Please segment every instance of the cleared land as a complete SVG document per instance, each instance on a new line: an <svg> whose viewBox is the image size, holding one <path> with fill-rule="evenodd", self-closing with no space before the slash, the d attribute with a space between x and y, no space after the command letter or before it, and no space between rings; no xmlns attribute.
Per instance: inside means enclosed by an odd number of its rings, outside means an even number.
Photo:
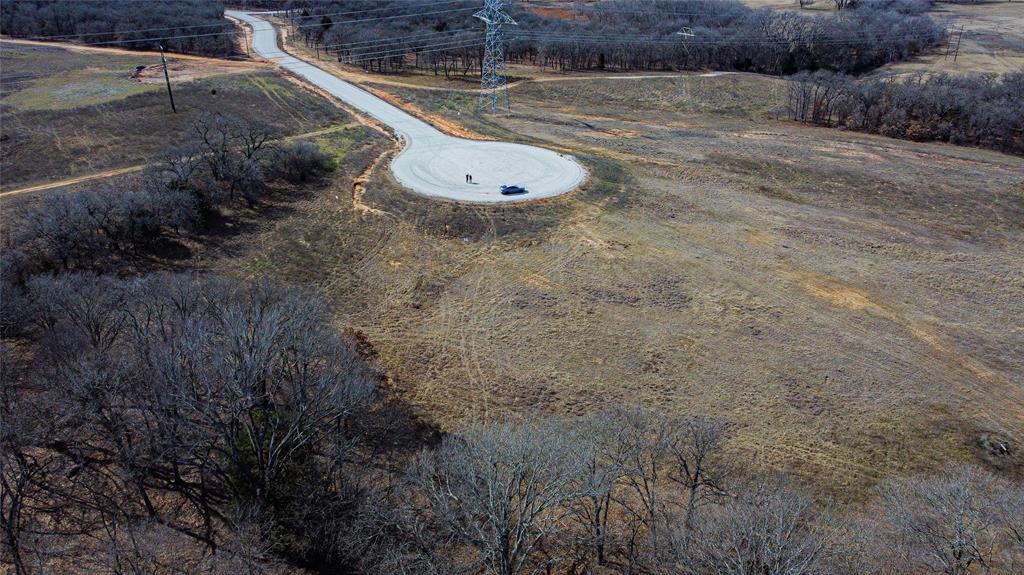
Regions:
<svg viewBox="0 0 1024 575"><path fill-rule="evenodd" d="M371 170L356 208L341 181L333 193L304 204L260 234L253 249L216 265L241 276L264 271L287 281L319 285L334 301L343 323L366 331L399 390L427 417L449 427L474 419L512 413L544 412L578 414L621 403L725 415L739 426L738 448L750 454L753 467L790 471L837 495L855 498L882 476L938 466L947 459L980 460L1019 474L1019 458L991 460L977 445L984 434L1024 440L1024 229L1024 160L981 150L899 141L765 120L780 103L783 84L776 79L737 75L648 80L603 80L530 84L515 89L516 114L468 120L470 129L531 143L564 145L585 161L594 176L583 191L543 204L502 208L448 205L405 193L384 169ZM453 119L470 117L472 98L453 98L433 90L404 89L397 92L425 111Z"/></svg>
<svg viewBox="0 0 1024 575"><path fill-rule="evenodd" d="M1024 69L1024 2L1003 2L972 4L939 3L928 13L933 19L948 26L952 34L950 43L917 58L888 66L874 73L880 75L901 75L920 72L963 74L976 74L987 73L1000 74ZM961 25L964 31L955 62L954 53Z"/></svg>
<svg viewBox="0 0 1024 575"><path fill-rule="evenodd" d="M158 65L159 58L147 53L105 52L7 41L0 43L0 66L4 71L0 89L3 177L0 190L8 190L151 162L160 151L180 141L191 122L203 111L219 111L263 121L281 135L309 132L349 120L349 116L316 95L273 73L250 63L236 63L204 59L171 57L168 65L176 72L172 80L178 113L170 112L161 71L158 81L152 80L152 66ZM138 77L133 77L138 66L147 66Z"/></svg>
<svg viewBox="0 0 1024 575"><path fill-rule="evenodd" d="M738 426L735 448L748 455L752 467L791 472L826 493L857 500L881 477L940 467L947 460L975 461L1020 477L1021 449L997 459L982 448L984 438L1007 438L1018 447L1024 440L1024 159L982 150L908 142L776 121L785 90L782 80L748 75L646 79L600 79L524 83L513 88L513 116L477 117L473 92L395 86L394 76L365 86L476 134L564 149L583 160L593 177L581 191L543 203L517 206L470 206L429 200L404 191L385 167L396 146L381 133L362 126L314 136L338 155L341 171L331 184L259 214L195 247L189 263L246 278L268 274L288 283L318 285L329 297L343 326L363 330L392 377L391 385L425 417L449 429L476 418L533 413L579 414L626 402L679 412L703 411L728 417ZM50 122L77 121L67 111Z"/></svg>

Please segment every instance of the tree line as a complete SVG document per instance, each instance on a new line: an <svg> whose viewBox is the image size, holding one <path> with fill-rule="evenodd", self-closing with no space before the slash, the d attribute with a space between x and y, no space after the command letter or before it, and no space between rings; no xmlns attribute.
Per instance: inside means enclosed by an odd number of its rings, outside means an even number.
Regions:
<svg viewBox="0 0 1024 575"><path fill-rule="evenodd" d="M142 4L133 0L100 0L78 1L48 0L5 0L0 6L0 32L14 37L52 39L126 48L156 50L162 45L169 51L214 56L226 56L234 53L235 29L231 22L225 19L223 3L219 0L164 0Z"/></svg>
<svg viewBox="0 0 1024 575"><path fill-rule="evenodd" d="M1024 156L1024 72L1015 72L1002 75L951 76L944 74L919 75L898 79L856 79L850 76L823 71L795 75L787 88L787 113L794 120L919 141L937 141L984 147Z"/></svg>
<svg viewBox="0 0 1024 575"><path fill-rule="evenodd" d="M930 0L877 0L852 3L836 14L815 14L750 8L735 0L608 0L584 7L575 20L541 15L513 4L507 7L519 26L507 26L507 61L560 70L675 70L716 69L781 74L820 69L856 73L911 56L941 41L945 29L924 14L931 4ZM295 0L285 5L308 46L372 70L390 72L409 67L447 74L479 71L482 59L482 24L471 15L480 2L446 3L444 13L397 1L314 2ZM372 14L387 14L390 18L377 22L357 21L364 16L338 16L347 11L377 9L388 8ZM471 46L462 45L476 37L481 42Z"/></svg>

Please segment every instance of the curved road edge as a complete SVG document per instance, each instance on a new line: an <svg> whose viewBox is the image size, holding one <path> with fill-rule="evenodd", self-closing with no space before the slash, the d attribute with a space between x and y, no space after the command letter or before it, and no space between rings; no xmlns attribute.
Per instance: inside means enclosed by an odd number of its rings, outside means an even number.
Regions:
<svg viewBox="0 0 1024 575"><path fill-rule="evenodd" d="M245 12L226 10L226 16L243 21L251 27L253 48L256 54L324 90L333 96L369 115L391 128L406 145L391 161L391 169L397 181L414 192L425 196L462 202L491 204L521 202L558 196L574 190L585 181L587 172L573 157L540 147L504 142L468 140L447 135L426 122L311 63L283 51L278 43L277 31L268 21ZM499 189L503 183L525 187L529 192L523 195L504 196Z"/></svg>

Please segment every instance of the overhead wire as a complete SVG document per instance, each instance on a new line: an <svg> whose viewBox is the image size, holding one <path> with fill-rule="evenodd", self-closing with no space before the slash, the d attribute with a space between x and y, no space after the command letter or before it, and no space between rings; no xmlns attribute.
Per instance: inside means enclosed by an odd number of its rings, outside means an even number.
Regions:
<svg viewBox="0 0 1024 575"><path fill-rule="evenodd" d="M422 40L431 40L440 39L445 36L454 37L468 33L479 33L482 31L475 29L463 29L455 31L446 31L442 33L435 33L419 35L413 35L398 37L346 43L330 44L325 44L320 46L321 49L336 48L357 48L363 45L380 45L393 44L407 41L411 39Z"/></svg>
<svg viewBox="0 0 1024 575"><path fill-rule="evenodd" d="M352 11L348 12L322 13L316 13L305 15L301 15L298 17L317 17L341 15L347 15L370 12L374 12L386 10L393 10L396 6L386 6L378 8ZM440 2L431 2L406 4L406 3L401 4L402 8L415 7L433 7L451 4L466 4L468 0L447 0ZM479 9L479 7L474 6L473 9Z"/></svg>
<svg viewBox="0 0 1024 575"><path fill-rule="evenodd" d="M155 31L180 30L218 26L233 26L233 22L227 21L220 21L215 23L181 26L105 31L107 32L87 32L71 34L44 36L30 36L29 39L38 40L53 40L115 34L130 34ZM344 12L320 14L311 14L306 17L360 14L394 9L394 6L386 6L382 7ZM465 4L467 0L447 0L440 2L431 2L402 4L402 8L415 7L433 7L460 3Z"/></svg>
<svg viewBox="0 0 1024 575"><path fill-rule="evenodd" d="M345 20L337 22L332 22L331 25L339 25L377 21L392 20L392 19L413 18L423 16L473 11L478 10L480 7L472 7L425 12L387 16L372 18L353 20ZM323 25L319 22L305 24L300 24L293 26L296 28L309 28Z"/></svg>
<svg viewBox="0 0 1024 575"><path fill-rule="evenodd" d="M129 38L96 42L77 42L76 45L91 46L99 46L117 44L129 44L147 42L152 42L158 40L170 40L232 35L236 33L238 29L229 29L221 31L209 33L174 35L139 38ZM399 19L460 12L464 12L477 9L477 7L470 7L466 8L453 9L386 16L331 22L332 26ZM318 22L310 24L296 24L295 28L307 28L323 25ZM129 31L118 31L117 34L127 34ZM34 37L30 39L48 39L45 37ZM68 38L75 38L79 35L73 35Z"/></svg>
<svg viewBox="0 0 1024 575"><path fill-rule="evenodd" d="M824 37L812 38L773 38L751 35L709 39L692 38L678 39L667 37L638 37L634 35L607 33L553 33L534 30L516 30L509 35L512 40L579 42L589 41L604 42L616 41L621 42L680 46L760 46L793 44L858 46L896 39L929 40L932 36L899 34L840 39ZM323 45L322 49L356 52L350 55L339 55L339 61L354 63L412 53L430 53L476 46L482 43L471 41L467 36L477 30L467 28L451 31L428 32L400 37ZM163 40L210 37L234 34L236 29L210 33L76 43L77 45L96 46L115 44L130 44ZM331 22L331 26L469 11L472 7ZM391 6L371 9L323 14L312 14L306 17L361 14L387 10ZM461 3L465 0L451 0L446 2L419 4L414 6L421 7ZM433 42L425 45L403 45L414 40L421 42ZM660 14L652 11L617 11L650 14ZM295 26L301 28L322 24L316 23ZM136 32L159 30L154 28L131 31ZM5 82L8 86L20 82ZM678 15L690 13L662 13ZM213 25L207 24L195 27L208 27ZM358 53L368 48L371 52ZM176 26L165 29L182 29Z"/></svg>
<svg viewBox="0 0 1024 575"><path fill-rule="evenodd" d="M690 37L686 39L676 39L668 37L644 38L638 38L632 35L615 35L551 34L531 32L515 32L510 34L510 38L521 38L531 40L594 41L621 41L635 43L676 45L680 46L693 45L753 45L802 43L813 44L856 44L860 42L875 42L894 39L910 39L917 40L930 39L930 35L924 34L909 35L905 34L893 34L874 36L862 35L856 38L841 39L828 37L804 38L774 38L759 36L747 36L719 38L703 40L699 39L695 40Z"/></svg>

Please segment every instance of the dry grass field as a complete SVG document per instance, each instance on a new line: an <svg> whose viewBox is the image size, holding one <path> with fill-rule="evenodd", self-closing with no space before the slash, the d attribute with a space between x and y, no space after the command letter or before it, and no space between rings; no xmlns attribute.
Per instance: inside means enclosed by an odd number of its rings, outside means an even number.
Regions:
<svg viewBox="0 0 1024 575"><path fill-rule="evenodd" d="M988 73L999 74L1024 69L1024 2L995 1L972 4L939 3L927 14L937 21L947 26L953 34L950 43L914 59L885 67L874 73L880 75L901 75L920 72L962 74ZM958 32L962 25L964 31L957 56L953 58Z"/></svg>
<svg viewBox="0 0 1024 575"><path fill-rule="evenodd" d="M442 203L413 196L396 186L383 162L369 165L355 206L350 182L344 179L252 238L239 239L213 267L242 277L268 273L284 281L317 285L329 295L343 324L366 332L399 391L427 418L449 429L467 421L511 414L551 413L574 415L631 402L674 412L702 411L728 417L738 426L736 448L748 454L751 467L792 472L827 493L855 500L882 477L938 467L946 460L980 461L1019 475L1020 455L994 460L981 448L987 437L1024 438L1024 160L983 150L905 142L770 120L782 96L782 81L753 75L643 80L613 79L530 83L514 88L515 108L510 116L481 117L472 113L473 98L460 93L377 86L476 132L546 145L577 154L593 174L584 189L560 200L499 209ZM385 139L367 141L365 155L392 150Z"/></svg>
<svg viewBox="0 0 1024 575"><path fill-rule="evenodd" d="M270 124L277 134L288 135L318 130L348 119L347 115L310 92L256 64L174 56L169 58L178 113L171 113L157 55L116 50L108 53L98 50L3 41L0 45L0 66L3 70L0 94L3 176L0 186L1 191L149 162L158 152L180 141L189 124L203 111L212 110L249 117ZM138 66L146 66L136 78L132 76Z"/></svg>
<svg viewBox="0 0 1024 575"><path fill-rule="evenodd" d="M284 282L317 286L330 298L340 325L364 331L397 392L425 419L446 429L484 418L541 413L576 415L628 403L679 413L705 412L726 417L736 425L734 448L746 455L752 469L787 471L817 488L817 492L857 501L883 477L938 468L948 460L978 462L1013 476L1024 471L1024 159L972 148L909 142L779 121L785 86L781 79L741 74L655 78L546 76L514 86L512 115L481 116L466 83L402 77L371 78L355 74L350 78L473 134L538 144L577 155L592 175L581 190L560 199L506 207L482 207L427 200L401 189L386 167L396 145L381 132L360 124L313 136L338 157L340 169L333 182L236 220L238 227L199 238L189 259L169 264L245 277L268 275ZM129 82L124 73L152 61L150 55L93 57L3 46L3 70L25 75L26 87L3 92L3 189L143 161L183 128L186 115L170 116L159 83ZM310 132L348 122L350 116L268 71L244 70L182 78L180 102L190 113L217 105L275 122L284 133ZM998 459L984 449L995 438L1008 439L1015 449ZM88 106L70 106L56 83L88 96ZM1007 5L948 7L957 11L1009 10Z"/></svg>

